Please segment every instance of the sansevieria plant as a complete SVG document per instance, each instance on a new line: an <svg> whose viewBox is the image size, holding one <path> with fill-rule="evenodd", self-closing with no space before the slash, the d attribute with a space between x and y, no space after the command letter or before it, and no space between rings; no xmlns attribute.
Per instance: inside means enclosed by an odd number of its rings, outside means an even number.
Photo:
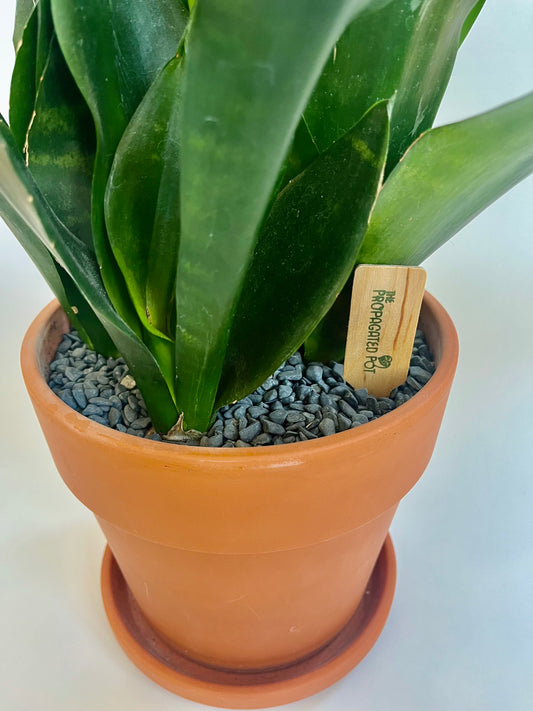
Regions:
<svg viewBox="0 0 533 711"><path fill-rule="evenodd" d="M347 327L351 276L357 263L419 264L492 201L533 171L533 93L461 123L431 129L459 48L483 5L483 0L71 0L18 0L14 41L16 52L9 121L0 120L0 213L42 273L82 337L104 355L120 353L129 365L157 431L167 432L183 412L185 427L206 430L217 408L252 391L303 343L308 359L341 359Z"/></svg>

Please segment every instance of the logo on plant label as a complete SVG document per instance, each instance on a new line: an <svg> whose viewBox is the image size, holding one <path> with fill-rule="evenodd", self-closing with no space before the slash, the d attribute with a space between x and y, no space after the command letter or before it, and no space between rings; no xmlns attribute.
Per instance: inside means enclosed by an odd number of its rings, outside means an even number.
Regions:
<svg viewBox="0 0 533 711"><path fill-rule="evenodd" d="M367 356L367 357L364 363L364 368L365 372L375 373L375 368L386 369L391 366L393 360L390 355L385 355L380 357L374 356Z"/></svg>

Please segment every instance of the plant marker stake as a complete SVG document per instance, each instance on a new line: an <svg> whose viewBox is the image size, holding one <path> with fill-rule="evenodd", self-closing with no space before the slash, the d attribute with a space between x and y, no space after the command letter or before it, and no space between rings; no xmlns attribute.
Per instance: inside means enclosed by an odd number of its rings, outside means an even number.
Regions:
<svg viewBox="0 0 533 711"><path fill-rule="evenodd" d="M360 265L355 270L344 367L344 378L355 388L367 388L370 393L378 397L388 397L391 391L406 381L426 280L426 271L419 267L370 265Z"/></svg>

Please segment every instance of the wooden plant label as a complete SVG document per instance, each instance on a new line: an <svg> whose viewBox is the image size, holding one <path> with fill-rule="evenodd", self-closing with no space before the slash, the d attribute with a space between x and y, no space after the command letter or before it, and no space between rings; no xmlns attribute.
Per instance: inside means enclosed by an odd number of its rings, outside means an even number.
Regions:
<svg viewBox="0 0 533 711"><path fill-rule="evenodd" d="M370 393L378 397L387 397L394 388L406 381L426 280L426 271L419 267L360 265L355 271L343 377L355 388L367 388Z"/></svg>

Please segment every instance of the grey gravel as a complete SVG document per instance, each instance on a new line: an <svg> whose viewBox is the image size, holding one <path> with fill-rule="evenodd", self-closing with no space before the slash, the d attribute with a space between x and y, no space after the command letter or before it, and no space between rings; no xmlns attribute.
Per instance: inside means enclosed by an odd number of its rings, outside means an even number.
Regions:
<svg viewBox="0 0 533 711"><path fill-rule="evenodd" d="M342 363L305 363L299 351L292 356L252 394L219 410L208 432L202 435L191 432L179 437L179 445L236 448L287 444L314 439L358 427L386 414L409 400L429 381L436 367L422 332L417 331L407 381L391 392L389 397L376 398L365 389L354 389L344 381ZM98 423L128 434L160 441L166 439L153 431L144 401L123 359L104 358L83 344L75 330L71 330L59 344L55 359L50 365L49 386L67 405Z"/></svg>

